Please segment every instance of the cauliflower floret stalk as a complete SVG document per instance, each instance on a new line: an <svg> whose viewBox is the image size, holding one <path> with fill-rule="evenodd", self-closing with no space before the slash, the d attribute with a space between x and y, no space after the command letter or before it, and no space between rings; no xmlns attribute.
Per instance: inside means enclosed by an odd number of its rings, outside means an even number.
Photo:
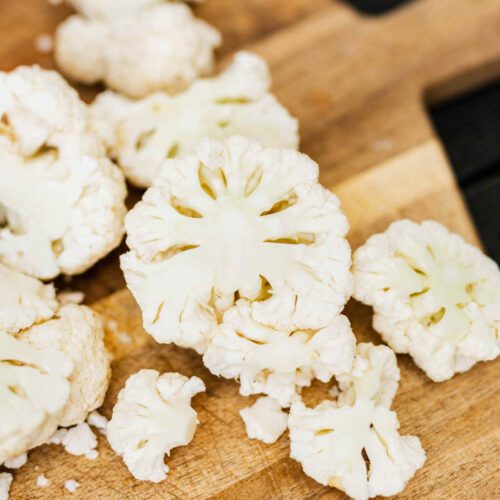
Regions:
<svg viewBox="0 0 500 500"><path fill-rule="evenodd" d="M142 309L145 329L160 342L177 344L204 352L224 314L240 298L249 301L251 317L260 324L284 331L324 328L339 314L351 294L350 248L346 240L348 224L336 197L318 184L318 166L306 156L293 150L265 148L256 142L240 137L234 137L221 142L206 139L193 155L166 161L153 185L126 218L127 242L131 250L120 259L128 286Z"/></svg>
<svg viewBox="0 0 500 500"><path fill-rule="evenodd" d="M325 401L312 410L299 401L292 405L288 422L291 444L291 457L301 463L306 474L322 484L338 488L356 500L363 500L377 496L392 496L402 491L411 477L425 463L425 454L417 436L400 436L397 414L388 409L395 391L395 371L396 363L394 353L384 346L375 347L371 344L359 344L357 355L365 361L355 363L355 368L346 381L350 394L342 394L338 402ZM384 373L384 367L388 367L389 373ZM388 360L392 354L393 361Z"/></svg>
<svg viewBox="0 0 500 500"><path fill-rule="evenodd" d="M130 100L109 91L100 95L92 105L91 112L94 127L108 148L111 156L118 161L130 182L141 187L150 187L164 159L192 153L203 138L221 139L239 134L257 140L264 146L298 148L298 124L269 91L271 83L268 67L263 59L248 52L239 52L232 63L222 74L215 78L198 80L184 92L173 96L166 93L156 93L138 101Z"/></svg>
<svg viewBox="0 0 500 500"><path fill-rule="evenodd" d="M136 479L160 482L165 479L169 468L164 462L165 454L170 455L171 449L189 444L193 438L198 422L197 414L191 406L191 398L206 389L202 380L196 377L188 378L177 373L168 373L161 375L156 370L142 370L128 378L124 389L119 393L112 417L107 427L107 436L110 444L114 451L122 456L126 465Z"/></svg>
<svg viewBox="0 0 500 500"><path fill-rule="evenodd" d="M194 17L189 7L181 3L146 1L137 2L94 2L75 1L71 3L82 13L70 17L57 28L55 40L55 58L60 69L71 78L84 83L93 84L102 81L115 90L131 97L138 98L159 90L176 92L186 87L200 76L210 73L214 62L213 50L221 44L220 33L207 23Z"/></svg>
<svg viewBox="0 0 500 500"><path fill-rule="evenodd" d="M119 244L123 235L124 201L126 193L123 175L104 155L104 149L97 136L89 130L88 112L76 93L58 74L35 67L21 67L11 73L0 73L0 209L4 220L0 232L0 260L12 267L42 279L52 279L60 273L75 274L85 271Z"/></svg>
<svg viewBox="0 0 500 500"><path fill-rule="evenodd" d="M434 221L426 221L419 224L405 219L394 223L383 233L372 236L356 253L354 258L355 298L374 308L373 326L396 352L409 353L417 364L433 380L437 382L449 379L456 373L467 371L477 362L495 359L500 351L500 272L498 266L478 249L467 243L458 235L450 233L446 228Z"/></svg>
<svg viewBox="0 0 500 500"><path fill-rule="evenodd" d="M261 393L268 395L284 407L288 407L293 401L300 400L300 391L304 386L309 386L314 377L326 383L334 376L350 371L353 363L356 343L348 319L341 315L337 316L325 327L318 329L284 331L261 325L254 321L251 316L251 303L245 300L239 300L236 305L225 313L220 330L208 347L203 358L204 363L214 375L237 379L240 383L240 393L245 396Z"/></svg>

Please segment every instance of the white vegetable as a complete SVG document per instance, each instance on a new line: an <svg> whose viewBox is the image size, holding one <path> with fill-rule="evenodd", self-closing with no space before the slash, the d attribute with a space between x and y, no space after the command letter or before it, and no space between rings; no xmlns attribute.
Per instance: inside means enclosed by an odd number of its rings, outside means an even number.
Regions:
<svg viewBox="0 0 500 500"><path fill-rule="evenodd" d="M286 413L282 411L280 404L271 398L267 397L261 397L251 406L240 410L240 414L245 424L248 437L252 439L257 439L269 444L276 442L286 429L287 425L288 417Z"/></svg>
<svg viewBox="0 0 500 500"><path fill-rule="evenodd" d="M15 457L9 459L5 461L3 465L7 468L12 469L16 469L20 468L26 464L28 459L28 457L27 453L22 453L22 454Z"/></svg>
<svg viewBox="0 0 500 500"><path fill-rule="evenodd" d="M293 150L264 148L256 142L235 136L223 142L204 140L194 154L166 162L153 185L126 218L129 252L120 259L128 286L142 309L145 329L160 342L172 342L204 352L223 314L240 297L251 301L251 317L259 323L278 330L319 329L328 325L341 311L351 293L350 248L345 238L349 226L336 197L318 184L318 166L306 156Z"/></svg>
<svg viewBox="0 0 500 500"><path fill-rule="evenodd" d="M192 440L198 421L196 412L191 408L191 397L205 390L203 382L197 377L188 378L176 373L168 373L161 375L156 370L142 370L128 378L124 389L119 393L118 400L113 410L112 418L108 424L107 435L109 442L114 451L121 455L130 472L136 479L157 482L164 480L169 469L164 463L164 454L169 455L173 448L186 445Z"/></svg>
<svg viewBox="0 0 500 500"><path fill-rule="evenodd" d="M52 279L60 273L73 274L83 272L118 245L123 235L124 200L126 193L123 175L105 156L104 148L95 134L90 131L88 112L76 93L58 74L35 67L21 67L10 73L0 73L0 210L3 214L4 226L0 228L0 261L41 279Z"/></svg>
<svg viewBox="0 0 500 500"><path fill-rule="evenodd" d="M92 411L89 415L87 419L87 423L92 426L99 430L100 434L106 435L107 433L108 419L97 411Z"/></svg>
<svg viewBox="0 0 500 500"><path fill-rule="evenodd" d="M500 271L496 264L477 249L436 222L428 221L419 224L406 220L393 223L385 233L372 236L363 247L357 250L354 261L355 298L374 307L373 326L396 352L409 353L430 378L437 382L451 378L455 373L467 371L477 362L495 359L500 351Z"/></svg>
<svg viewBox="0 0 500 500"><path fill-rule="evenodd" d="M12 474L4 472L0 472L0 500L8 500L9 498L9 492L11 484L12 484L13 478Z"/></svg>
<svg viewBox="0 0 500 500"><path fill-rule="evenodd" d="M62 444L66 452L76 456L84 456L90 459L94 459L98 457L98 452L96 451L97 443L97 438L87 423L81 423L67 430L62 439Z"/></svg>
<svg viewBox="0 0 500 500"><path fill-rule="evenodd" d="M204 363L213 374L227 378L236 378L240 383L240 393L245 396L262 393L270 396L282 406L287 407L295 400L299 400L302 387L309 386L314 377L326 383L334 376L351 370L355 352L356 342L348 320L345 316L336 316L325 328L317 329L282 331L258 324L251 316L251 303L241 299L236 305L225 313L220 330L208 347L203 359Z"/></svg>
<svg viewBox="0 0 500 500"><path fill-rule="evenodd" d="M74 493L80 487L80 483L72 479L68 480L66 480L64 484L65 489L71 493Z"/></svg>
<svg viewBox="0 0 500 500"><path fill-rule="evenodd" d="M341 489L348 495L357 500L362 500L378 496L392 496L402 491L409 480L425 461L425 454L416 436L399 436L399 424L396 413L388 409L389 393L384 388L384 381L393 377L373 369L359 370L356 366L351 376L353 401L349 403L349 397L339 398L339 403L325 401L312 410L299 401L292 405L288 421L291 444L291 456L302 464L305 473L320 483ZM391 352L386 348L362 344L358 354L364 359L383 359ZM395 362L389 363L386 358L383 364L392 372ZM374 352L383 349L381 356ZM373 378L378 378L378 384L373 382Z"/></svg>
<svg viewBox="0 0 500 500"><path fill-rule="evenodd" d="M157 174L164 159L192 153L203 138L221 139L235 135L240 135L259 140L264 146L298 148L298 124L269 91L272 84L268 68L263 59L248 52L238 52L230 66L216 78L198 80L184 92L173 96L166 93L156 93L138 101L133 101L111 92L105 92L98 97L91 108L94 126L109 150L112 157L118 161L130 182L141 187L149 187Z"/></svg>
<svg viewBox="0 0 500 500"><path fill-rule="evenodd" d="M141 97L158 90L177 91L184 88L201 75L209 73L213 66L213 51L221 42L220 33L207 23L194 17L187 5L143 1L130 8L131 2L124 2L117 8L118 2L102 2L104 9L96 2L74 2L87 16L81 15L71 16L58 27L55 40L55 58L62 71L75 80L89 84L103 81L110 87L130 97Z"/></svg>
<svg viewBox="0 0 500 500"><path fill-rule="evenodd" d="M49 486L51 481L43 474L42 474L38 476L37 479L36 483L38 487L45 487Z"/></svg>

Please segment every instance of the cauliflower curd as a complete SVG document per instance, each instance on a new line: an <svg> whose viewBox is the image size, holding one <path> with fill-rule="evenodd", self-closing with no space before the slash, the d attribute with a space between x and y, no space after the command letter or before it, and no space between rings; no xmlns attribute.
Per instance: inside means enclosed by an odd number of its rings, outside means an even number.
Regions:
<svg viewBox="0 0 500 500"><path fill-rule="evenodd" d="M477 249L436 222L428 221L419 224L406 220L393 223L385 233L374 235L355 254L353 267L355 280L354 298L374 307L373 326L396 352L409 353L430 378L437 382L449 379L456 373L467 371L477 362L496 358L500 350L500 271L496 264Z"/></svg>
<svg viewBox="0 0 500 500"><path fill-rule="evenodd" d="M138 101L130 100L109 91L99 95L91 107L93 124L101 138L108 148L111 156L118 161L130 182L141 187L149 187L157 174L164 159L192 153L203 138L221 139L235 135L241 135L258 140L263 146L298 148L298 124L269 91L271 83L270 74L265 61L256 55L246 52L238 52L230 66L219 77L198 80L184 92L173 96L166 93L156 93Z"/></svg>
<svg viewBox="0 0 500 500"><path fill-rule="evenodd" d="M265 148L256 142L240 137L234 137L221 142L205 139L194 154L166 162L152 186L126 218L127 242L131 250L120 259L128 286L142 309L145 329L159 342L176 344L204 352L224 314L239 299L249 300L251 317L260 324L279 330L319 329L328 325L342 310L351 293L350 248L346 240L348 222L340 208L338 199L318 183L318 166L306 156L293 150Z"/></svg>

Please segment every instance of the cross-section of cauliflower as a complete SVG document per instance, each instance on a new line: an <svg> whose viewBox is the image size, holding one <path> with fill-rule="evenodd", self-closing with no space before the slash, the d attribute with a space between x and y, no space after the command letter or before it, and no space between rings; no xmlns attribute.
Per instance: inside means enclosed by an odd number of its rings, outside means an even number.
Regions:
<svg viewBox="0 0 500 500"><path fill-rule="evenodd" d="M218 77L198 80L184 92L173 96L166 93L156 93L138 101L131 100L109 91L100 95L90 109L94 126L101 138L108 147L111 156L118 161L130 182L141 187L149 187L157 174L164 159L192 153L203 138L221 139L235 135L241 135L257 140L264 146L298 148L298 124L270 92L271 78L265 61L256 55L246 52L238 52L230 66Z"/></svg>
<svg viewBox="0 0 500 500"><path fill-rule="evenodd" d="M269 397L261 397L252 406L241 409L240 414L244 422L248 437L252 439L257 439L267 444L275 443L287 428L288 415L282 409L279 403Z"/></svg>
<svg viewBox="0 0 500 500"><path fill-rule="evenodd" d="M300 399L300 392L303 387L309 386L314 378L327 382L334 376L351 371L355 350L356 342L347 318L341 315L334 317L328 325L319 329L285 331L262 325L253 320L251 305L248 301L239 300L236 305L225 313L222 325L205 352L203 359L205 365L214 375L237 379L240 384L240 393L245 396L262 393L270 396L282 406L287 408L294 401Z"/></svg>
<svg viewBox="0 0 500 500"><path fill-rule="evenodd" d="M156 370L141 370L128 379L124 388L120 392L110 421L107 427L107 438L114 451L121 455L131 474L137 479L158 482L164 480L169 469L164 462L165 454L169 455L173 448L189 444L193 438L198 421L197 414L191 406L191 398L206 389L202 380L196 377L188 378L177 373L167 373L160 375Z"/></svg>
<svg viewBox="0 0 500 500"><path fill-rule="evenodd" d="M401 492L414 474L425 463L425 454L417 436L400 436L397 414L389 409L388 405L393 388L384 391L385 380L393 380L395 360L388 362L389 349L364 344L357 354L364 360L376 358L383 363L377 364L379 368L387 366L390 373L384 374L382 370L367 369L356 366L350 376L349 387L354 387L350 397L339 398L339 402L325 401L313 409L308 408L301 402L294 403L291 407L288 423L290 434L292 458L300 462L306 474L322 484L338 488L356 500L363 500L377 496L391 496ZM388 349L379 355L376 350Z"/></svg>
<svg viewBox="0 0 500 500"><path fill-rule="evenodd" d="M58 27L55 39L55 58L62 71L75 80L89 84L103 81L110 87L130 97L142 97L157 90L176 91L184 88L201 75L207 74L212 70L214 49L221 44L221 34L207 23L194 17L189 7L181 3L139 2L88 2L71 2L84 14L71 16Z"/></svg>
<svg viewBox="0 0 500 500"><path fill-rule="evenodd" d="M118 245L122 238L126 190L122 172L106 158L104 149L98 138L90 129L88 111L75 92L57 73L43 70L37 67L21 67L10 73L0 73L0 200L0 210L2 217L0 228L0 260L17 269L42 279L52 279L60 273L75 274L83 272Z"/></svg>
<svg viewBox="0 0 500 500"><path fill-rule="evenodd" d="M126 218L129 252L121 257L121 264L128 286L142 309L145 329L159 341L204 351L224 313L241 297L250 301L252 318L263 325L279 330L318 329L325 327L340 313L351 293L350 248L346 238L348 223L335 196L318 184L318 166L306 156L289 149L264 148L256 142L240 137L233 137L222 142L204 140L194 154L166 162L153 185Z"/></svg>
<svg viewBox="0 0 500 500"><path fill-rule="evenodd" d="M500 272L498 266L476 248L434 221L426 221L419 224L405 219L394 223L383 233L372 236L356 253L354 259L355 297L362 302L372 306L374 310L373 326L396 352L409 353L417 364L433 380L437 382L449 379L456 373L467 371L477 362L495 359L500 351Z"/></svg>

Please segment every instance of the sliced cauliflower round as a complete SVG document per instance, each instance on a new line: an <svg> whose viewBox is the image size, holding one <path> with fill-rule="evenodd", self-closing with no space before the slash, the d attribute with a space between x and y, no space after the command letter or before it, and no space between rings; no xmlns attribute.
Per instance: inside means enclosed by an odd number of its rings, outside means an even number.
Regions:
<svg viewBox="0 0 500 500"><path fill-rule="evenodd" d="M51 318L59 306L55 296L55 291L53 285L45 285L36 279L17 272L7 267L0 263L0 331L8 333L15 333L34 324Z"/></svg>
<svg viewBox="0 0 500 500"><path fill-rule="evenodd" d="M188 378L177 373L167 373L160 375L156 370L141 370L128 379L124 388L120 392L110 421L107 427L107 437L112 449L122 457L129 470L136 479L160 482L165 479L169 468L164 462L165 454L169 455L173 448L189 444L193 438L198 421L197 414L191 406L191 398L206 389L202 380L196 377Z"/></svg>
<svg viewBox="0 0 500 500"><path fill-rule="evenodd" d="M396 352L409 353L417 364L433 380L437 382L449 379L456 373L467 371L477 362L495 359L500 351L500 272L498 266L476 248L434 221L426 221L419 224L408 220L403 220L394 223L383 233L372 236L355 254L353 269L355 278L355 298L374 307L373 326Z"/></svg>
<svg viewBox="0 0 500 500"><path fill-rule="evenodd" d="M63 413L59 419L59 425L66 427L78 424L85 421L90 412L101 406L109 383L110 375L110 364L107 351L104 344L104 332L101 320L92 310L84 306L74 305L66 305L61 308L53 319L42 324L36 325L19 335L20 339L28 341L38 348L54 348L63 353L71 360L74 368L68 379L71 385L70 396Z"/></svg>
<svg viewBox="0 0 500 500"><path fill-rule="evenodd" d="M300 399L300 392L303 387L309 386L314 378L327 382L334 376L351 371L356 344L348 319L341 315L337 316L326 326L317 330L313 329L284 331L261 325L252 319L250 302L240 299L236 305L225 313L220 329L208 347L203 358L205 366L215 375L239 380L240 386L240 393L245 396L262 393L270 396L282 406L287 408L294 401Z"/></svg>
<svg viewBox="0 0 500 500"><path fill-rule="evenodd" d="M42 279L52 279L60 273L75 274L85 271L119 244L123 235L124 201L126 191L122 172L105 157L104 148L95 134L90 131L88 112L75 91L57 74L37 67L21 67L10 73L0 73L0 207L4 218L0 231L0 260L10 266Z"/></svg>
<svg viewBox="0 0 500 500"><path fill-rule="evenodd" d="M287 428L288 415L283 412L279 403L269 397L261 397L252 406L241 409L240 414L244 422L248 437L252 439L257 439L267 444L275 443Z"/></svg>
<svg viewBox="0 0 500 500"><path fill-rule="evenodd" d="M240 297L251 301L251 317L261 324L278 330L319 329L325 327L340 313L351 294L350 249L346 236L348 225L337 198L318 183L318 166L306 156L289 149L264 148L256 142L240 137L233 137L221 142L205 139L194 154L166 162L153 185L126 218L127 242L131 251L121 257L121 264L128 286L142 309L145 329L160 342L172 342L204 352L224 314Z"/></svg>
<svg viewBox="0 0 500 500"><path fill-rule="evenodd" d="M230 66L219 77L198 80L184 92L173 96L166 93L156 93L138 101L131 100L109 91L100 95L90 109L94 126L103 141L108 147L111 156L118 161L131 183L140 187L150 187L164 159L192 153L203 138L221 139L235 135L241 135L257 140L265 146L292 148L298 148L298 124L269 91L272 84L268 68L263 59L248 52L238 52Z"/></svg>
<svg viewBox="0 0 500 500"><path fill-rule="evenodd" d="M61 70L71 78L84 83L91 84L103 81L110 87L128 96L138 98L159 90L175 92L184 88L197 78L210 72L213 66L213 51L221 42L220 33L205 22L194 17L189 7L180 3L143 2L142 8L128 8L129 2L122 2L125 8L96 9L97 2L74 2L88 17L81 15L71 16L58 27L55 39L55 58ZM118 2L111 2L116 7Z"/></svg>

